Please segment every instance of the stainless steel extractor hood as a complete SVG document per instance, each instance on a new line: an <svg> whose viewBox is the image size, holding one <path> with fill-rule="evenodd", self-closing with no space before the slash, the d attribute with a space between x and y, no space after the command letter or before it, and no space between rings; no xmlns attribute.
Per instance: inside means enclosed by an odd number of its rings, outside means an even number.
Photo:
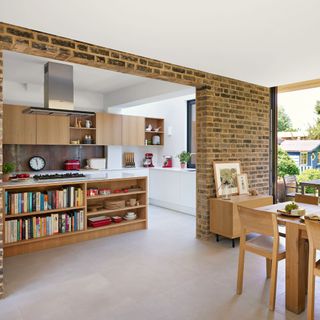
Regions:
<svg viewBox="0 0 320 320"><path fill-rule="evenodd" d="M92 112L80 111L74 110L74 95L73 72L73 66L59 63L49 62L44 65L44 107L31 107L24 110L24 113L32 114L53 115L93 115L96 113Z"/></svg>

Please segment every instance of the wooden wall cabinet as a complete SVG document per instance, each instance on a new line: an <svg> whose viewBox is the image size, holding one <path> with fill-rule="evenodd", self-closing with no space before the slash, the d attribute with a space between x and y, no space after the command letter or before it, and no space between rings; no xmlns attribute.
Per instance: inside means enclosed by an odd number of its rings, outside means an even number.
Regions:
<svg viewBox="0 0 320 320"><path fill-rule="evenodd" d="M36 115L31 115L23 114L23 110L27 108L25 106L11 105L4 105L3 114L3 144L36 144Z"/></svg>
<svg viewBox="0 0 320 320"><path fill-rule="evenodd" d="M128 116L124 115L123 117L122 115L122 145L133 146L141 146L145 145L145 119L144 117L132 116Z"/></svg>
<svg viewBox="0 0 320 320"><path fill-rule="evenodd" d="M219 235L232 239L239 238L240 236L240 223L238 211L237 206L240 205L245 207L252 208L260 207L269 205L273 203L273 199L272 196L266 195L251 196L249 195L238 195L232 196L230 200L225 200L221 198L210 198L210 232L211 232L217 235L217 240Z"/></svg>
<svg viewBox="0 0 320 320"><path fill-rule="evenodd" d="M112 114L100 112L101 113L96 113L96 145L122 145L122 116L117 114Z"/></svg>
<svg viewBox="0 0 320 320"><path fill-rule="evenodd" d="M37 126L36 142L37 144L48 145L54 144L55 145L59 145L70 144L70 137L69 120L69 116L58 116L36 115L36 128Z"/></svg>

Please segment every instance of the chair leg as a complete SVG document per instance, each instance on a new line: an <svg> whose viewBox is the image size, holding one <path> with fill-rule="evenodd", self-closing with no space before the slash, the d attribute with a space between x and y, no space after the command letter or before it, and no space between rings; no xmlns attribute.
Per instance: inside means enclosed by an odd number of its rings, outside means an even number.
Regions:
<svg viewBox="0 0 320 320"><path fill-rule="evenodd" d="M278 263L277 259L272 259L271 266L271 279L270 290L270 294L269 309L272 311L274 311L275 307L276 289L277 285L277 275Z"/></svg>
<svg viewBox="0 0 320 320"><path fill-rule="evenodd" d="M244 246L244 242L245 240L240 239L239 254L238 268L237 287L237 294L239 295L242 293L243 285L244 264L245 254Z"/></svg>
<svg viewBox="0 0 320 320"><path fill-rule="evenodd" d="M307 295L308 291L308 287L309 271L309 259L306 259L305 274L305 292ZM307 240L304 241L305 250L308 254L309 250L309 244Z"/></svg>
<svg viewBox="0 0 320 320"><path fill-rule="evenodd" d="M216 242L219 242L220 240L219 236L220 235L216 234Z"/></svg>
<svg viewBox="0 0 320 320"><path fill-rule="evenodd" d="M308 289L307 308L307 319L309 320L313 320L314 318L314 310L315 292L315 283L314 266L315 256L315 252L311 253L312 252L309 252L308 279Z"/></svg>
<svg viewBox="0 0 320 320"><path fill-rule="evenodd" d="M271 276L271 268L272 260L268 258L266 258L266 277L268 280Z"/></svg>

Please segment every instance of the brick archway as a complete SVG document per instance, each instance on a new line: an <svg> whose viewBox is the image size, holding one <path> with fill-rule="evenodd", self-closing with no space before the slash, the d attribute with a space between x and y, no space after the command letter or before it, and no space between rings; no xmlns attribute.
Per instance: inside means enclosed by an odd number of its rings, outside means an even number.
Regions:
<svg viewBox="0 0 320 320"><path fill-rule="evenodd" d="M3 95L3 50L7 50L90 66L108 70L120 72L192 86L196 88L197 166L197 223L196 234L198 238L206 238L210 237L209 224L208 197L214 195L214 184L212 170L212 160L240 160L242 165L242 171L248 174L250 186L262 193L268 193L269 183L269 89L264 87L160 61L99 46L4 23L0 23L0 113L2 119ZM3 242L0 241L0 296L3 295ZM2 207L0 210L0 239L2 239L3 219ZM2 122L0 127L1 149L2 153ZM0 162L2 166L2 157Z"/></svg>

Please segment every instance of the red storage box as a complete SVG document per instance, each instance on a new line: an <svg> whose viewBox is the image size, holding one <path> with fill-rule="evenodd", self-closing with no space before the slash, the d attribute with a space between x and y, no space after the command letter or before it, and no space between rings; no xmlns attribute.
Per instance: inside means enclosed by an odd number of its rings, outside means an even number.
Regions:
<svg viewBox="0 0 320 320"><path fill-rule="evenodd" d="M80 161L78 160L66 160L64 163L64 169L67 170L80 170Z"/></svg>
<svg viewBox="0 0 320 320"><path fill-rule="evenodd" d="M118 223L119 223L123 220L122 217L118 216L113 216L112 219L113 222Z"/></svg>
<svg viewBox="0 0 320 320"><path fill-rule="evenodd" d="M88 220L88 224L89 226L94 228L103 226L108 225L112 223L112 219L109 217L104 216L102 217L97 217L89 218Z"/></svg>

